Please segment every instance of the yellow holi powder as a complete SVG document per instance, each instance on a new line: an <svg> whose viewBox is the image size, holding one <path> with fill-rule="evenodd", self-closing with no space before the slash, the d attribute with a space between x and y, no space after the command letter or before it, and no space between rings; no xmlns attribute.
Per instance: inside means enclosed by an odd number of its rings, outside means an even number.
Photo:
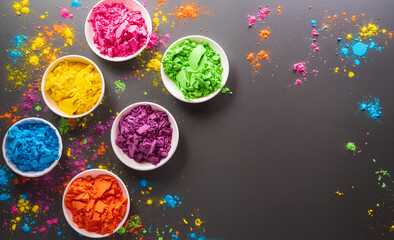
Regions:
<svg viewBox="0 0 394 240"><path fill-rule="evenodd" d="M195 225L198 227L202 225L201 224L204 222L202 221L201 221L198 217L195 221Z"/></svg>
<svg viewBox="0 0 394 240"><path fill-rule="evenodd" d="M31 11L30 10L27 5L29 4L29 1L27 0L23 0L20 2L15 2L12 7L13 8L15 13L19 15L23 14L27 14Z"/></svg>
<svg viewBox="0 0 394 240"><path fill-rule="evenodd" d="M361 28L361 32L358 34L362 37L368 37L375 36L378 32L379 26L375 25L377 24L370 23L369 24L362 27Z"/></svg>
<svg viewBox="0 0 394 240"><path fill-rule="evenodd" d="M373 210L371 208L369 211L368 209L368 214L369 216L373 216Z"/></svg>
<svg viewBox="0 0 394 240"><path fill-rule="evenodd" d="M348 75L350 79L351 78L354 77L354 73L350 71L349 71Z"/></svg>
<svg viewBox="0 0 394 240"><path fill-rule="evenodd" d="M21 9L21 13L26 14L28 14L30 10L29 9L28 7L24 7Z"/></svg>
<svg viewBox="0 0 394 240"><path fill-rule="evenodd" d="M45 19L45 15L40 15L41 20L42 19Z"/></svg>
<svg viewBox="0 0 394 240"><path fill-rule="evenodd" d="M34 65L38 65L39 63L39 58L35 55L31 56L30 55L29 62L30 64Z"/></svg>
<svg viewBox="0 0 394 240"><path fill-rule="evenodd" d="M147 63L147 69L145 69L149 72L150 70L159 71L160 71L161 66L161 62L162 54L159 52L155 52L155 57L149 61L148 65Z"/></svg>
<svg viewBox="0 0 394 240"><path fill-rule="evenodd" d="M186 219L184 218L183 217L183 221L187 226L188 223Z"/></svg>
<svg viewBox="0 0 394 240"><path fill-rule="evenodd" d="M148 199L146 203L148 204L146 205L150 205L154 202L150 199Z"/></svg>
<svg viewBox="0 0 394 240"><path fill-rule="evenodd" d="M45 84L45 89L54 100L62 111L70 115L77 115L85 113L94 107L100 97L102 90L102 81L98 72L92 64L86 64L78 62L71 62L66 60L60 63L53 71L48 74Z"/></svg>
<svg viewBox="0 0 394 240"><path fill-rule="evenodd" d="M338 191L335 192L335 194L339 195L337 196L342 196L344 194L338 190Z"/></svg>
<svg viewBox="0 0 394 240"><path fill-rule="evenodd" d="M352 39L353 38L352 34L347 34L347 39Z"/></svg>
<svg viewBox="0 0 394 240"><path fill-rule="evenodd" d="M44 46L46 41L45 37L42 37L40 36L36 38L31 45L31 49L34 51L39 49L43 47Z"/></svg>
<svg viewBox="0 0 394 240"><path fill-rule="evenodd" d="M73 38L76 36L73 33L71 28L66 25L60 25L54 24L53 27L54 31L58 34L60 34L66 39L66 43L64 45L66 48L67 44L68 44L72 46L73 44Z"/></svg>
<svg viewBox="0 0 394 240"><path fill-rule="evenodd" d="M29 76L26 70L25 72L24 69L20 69L19 67L13 69L11 65L6 65L6 70L8 74L7 80L15 86L15 87L22 86Z"/></svg>

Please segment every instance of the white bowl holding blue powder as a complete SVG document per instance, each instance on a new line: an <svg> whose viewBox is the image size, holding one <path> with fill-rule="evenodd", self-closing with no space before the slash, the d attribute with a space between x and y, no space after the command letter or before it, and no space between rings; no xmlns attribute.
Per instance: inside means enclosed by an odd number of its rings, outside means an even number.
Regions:
<svg viewBox="0 0 394 240"><path fill-rule="evenodd" d="M61 158L63 146L61 137L57 129L49 122L45 120L40 118L36 118L32 117L33 118L27 118L19 121L12 126L10 128L4 136L2 148L3 152L3 156L8 166L16 173L22 176L31 178L35 177L39 177L44 175L50 172L57 164L60 158ZM12 159L15 157L10 158L8 150L11 144L17 145L17 144L21 145L20 138L14 144L14 141L10 142L9 135L9 131L14 128L19 127L28 123L32 123L37 124L41 123L47 126L54 131L57 138L58 144L58 148L57 155L56 159L52 163L52 158L45 156L41 153L34 152L30 153L33 155L38 154L37 157L40 157L39 161L45 168L39 171L22 171L18 166L18 164L15 164L17 159ZM39 144L50 144L46 143L40 142L42 143L37 144L41 149L43 148ZM49 161L46 164L45 161ZM49 166L44 166L47 164ZM17 138L13 139L16 140Z"/></svg>

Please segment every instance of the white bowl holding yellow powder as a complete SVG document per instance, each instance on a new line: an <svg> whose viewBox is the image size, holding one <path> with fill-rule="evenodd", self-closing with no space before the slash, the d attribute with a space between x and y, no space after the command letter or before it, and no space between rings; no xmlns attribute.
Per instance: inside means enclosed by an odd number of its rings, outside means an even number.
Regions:
<svg viewBox="0 0 394 240"><path fill-rule="evenodd" d="M104 95L105 89L105 83L102 73L96 64L88 58L78 55L67 55L56 60L47 68L42 78L41 91L46 105L55 113L60 116L67 118L78 118L83 117L91 113L100 103Z"/></svg>

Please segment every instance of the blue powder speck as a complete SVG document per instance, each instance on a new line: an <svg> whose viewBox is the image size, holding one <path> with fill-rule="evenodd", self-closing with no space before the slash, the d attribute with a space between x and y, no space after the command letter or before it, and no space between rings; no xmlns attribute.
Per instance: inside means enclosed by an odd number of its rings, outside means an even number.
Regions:
<svg viewBox="0 0 394 240"><path fill-rule="evenodd" d="M25 232L29 232L30 231L30 227L28 225L24 225L22 228L23 231Z"/></svg>
<svg viewBox="0 0 394 240"><path fill-rule="evenodd" d="M60 236L62 233L63 232L59 231L56 233Z"/></svg>
<svg viewBox="0 0 394 240"><path fill-rule="evenodd" d="M10 194L0 194L0 201L6 201L10 199L11 198Z"/></svg>
<svg viewBox="0 0 394 240"><path fill-rule="evenodd" d="M369 46L361 42L359 42L355 44L352 47L353 53L357 56L359 57L364 55L367 51L368 47Z"/></svg>
<svg viewBox="0 0 394 240"><path fill-rule="evenodd" d="M173 240L177 240L178 239L178 235L176 234L172 234L172 238Z"/></svg>
<svg viewBox="0 0 394 240"><path fill-rule="evenodd" d="M370 44L369 48L372 49L376 47L376 43L372 41Z"/></svg>
<svg viewBox="0 0 394 240"><path fill-rule="evenodd" d="M316 25L316 20L311 20L311 23L314 28Z"/></svg>
<svg viewBox="0 0 394 240"><path fill-rule="evenodd" d="M8 178L6 174L6 171L4 169L0 169L0 185L8 185Z"/></svg>
<svg viewBox="0 0 394 240"><path fill-rule="evenodd" d="M373 100L369 99L366 100L360 103L359 104L359 110L364 111L365 111L366 115L376 120L380 120L379 119L382 115L382 107L380 107L379 100L378 98L373 98Z"/></svg>
<svg viewBox="0 0 394 240"><path fill-rule="evenodd" d="M144 179L142 179L141 181L140 179L139 185L142 187L146 187L148 183L148 181Z"/></svg>
<svg viewBox="0 0 394 240"><path fill-rule="evenodd" d="M348 48L343 47L341 50L341 53L347 56L348 52L349 52Z"/></svg>
<svg viewBox="0 0 394 240"><path fill-rule="evenodd" d="M356 59L355 61L355 65L359 65L360 64L360 60Z"/></svg>
<svg viewBox="0 0 394 240"><path fill-rule="evenodd" d="M78 1L80 0L72 0L72 7L76 7L81 6L80 2Z"/></svg>
<svg viewBox="0 0 394 240"><path fill-rule="evenodd" d="M177 196L166 195L164 198L165 203L167 207L169 207L173 208L178 205L181 205L181 202L176 200L179 200L179 197Z"/></svg>
<svg viewBox="0 0 394 240"><path fill-rule="evenodd" d="M87 168L90 169L91 169L91 165L87 165Z"/></svg>

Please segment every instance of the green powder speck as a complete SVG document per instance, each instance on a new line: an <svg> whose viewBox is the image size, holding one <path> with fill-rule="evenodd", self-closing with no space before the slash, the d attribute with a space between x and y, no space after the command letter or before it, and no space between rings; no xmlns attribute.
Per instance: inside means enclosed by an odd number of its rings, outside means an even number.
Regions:
<svg viewBox="0 0 394 240"><path fill-rule="evenodd" d="M37 111L41 111L42 110L41 106L36 106L35 109Z"/></svg>
<svg viewBox="0 0 394 240"><path fill-rule="evenodd" d="M68 120L62 117L61 117L59 121L59 130L61 135L63 135L67 133L71 128L71 126Z"/></svg>
<svg viewBox="0 0 394 240"><path fill-rule="evenodd" d="M87 140L85 139L83 139L82 143L85 144L87 143Z"/></svg>
<svg viewBox="0 0 394 240"><path fill-rule="evenodd" d="M356 149L356 145L354 143L350 142L348 142L346 146L348 150L353 151L353 153Z"/></svg>
<svg viewBox="0 0 394 240"><path fill-rule="evenodd" d="M207 96L219 90L222 86L222 74L223 70L221 63L220 55L218 54L205 42L199 43L186 39L178 45L171 48L163 58L163 68L168 77L173 80L184 96L186 100L196 99L202 97Z"/></svg>
<svg viewBox="0 0 394 240"><path fill-rule="evenodd" d="M117 232L118 234L122 234L126 233L126 229L123 227L121 227Z"/></svg>
<svg viewBox="0 0 394 240"><path fill-rule="evenodd" d="M223 88L222 91L223 95L224 94L230 91L230 89L226 87L227 88Z"/></svg>
<svg viewBox="0 0 394 240"><path fill-rule="evenodd" d="M375 163L376 163L376 160L374 159L371 160Z"/></svg>
<svg viewBox="0 0 394 240"><path fill-rule="evenodd" d="M116 90L118 92L122 92L124 91L126 87L124 83L122 82L120 81L122 80L118 80L114 82L114 83L116 87L115 91Z"/></svg>
<svg viewBox="0 0 394 240"><path fill-rule="evenodd" d="M144 91L144 95L147 95L149 93L145 92Z"/></svg>

